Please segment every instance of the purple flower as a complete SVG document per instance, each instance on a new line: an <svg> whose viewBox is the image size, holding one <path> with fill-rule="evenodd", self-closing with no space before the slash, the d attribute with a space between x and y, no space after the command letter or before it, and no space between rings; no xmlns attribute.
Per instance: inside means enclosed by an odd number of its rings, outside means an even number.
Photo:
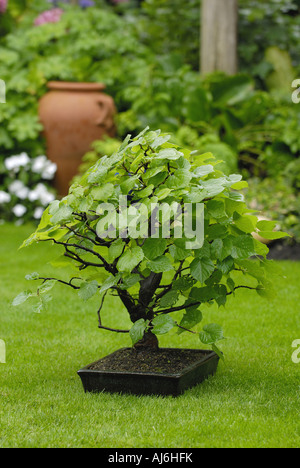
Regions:
<svg viewBox="0 0 300 468"><path fill-rule="evenodd" d="M34 22L35 26L39 26L48 23L55 23L59 22L62 14L63 14L63 10L59 8L53 8L55 9L48 10L44 12L37 17Z"/></svg>
<svg viewBox="0 0 300 468"><path fill-rule="evenodd" d="M83 9L94 6L95 4L96 3L92 0L80 0L77 2ZM58 0L49 0L47 1L55 6L59 3ZM60 0L60 3L70 3L70 0Z"/></svg>
<svg viewBox="0 0 300 468"><path fill-rule="evenodd" d="M92 0L80 0L79 4L82 8L86 8L91 7L95 5L95 2Z"/></svg>
<svg viewBox="0 0 300 468"><path fill-rule="evenodd" d="M2 14L6 12L8 0L0 0L0 14Z"/></svg>

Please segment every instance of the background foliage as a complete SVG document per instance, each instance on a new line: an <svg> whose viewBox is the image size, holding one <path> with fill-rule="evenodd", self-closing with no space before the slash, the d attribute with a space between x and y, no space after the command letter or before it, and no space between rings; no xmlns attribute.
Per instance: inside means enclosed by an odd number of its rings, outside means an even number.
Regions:
<svg viewBox="0 0 300 468"><path fill-rule="evenodd" d="M26 151L33 158L45 152L45 144L40 135L41 128L37 114L38 99L46 92L48 80L99 81L106 83L108 93L114 97L118 110L118 139L110 144L112 149L129 133L135 135L147 125L172 133L175 141L191 148L214 152L217 157L225 161L222 169L227 173L239 170L250 182L249 198L255 206L262 206L270 216L276 217L280 206L282 228L298 236L300 215L297 200L300 176L298 127L300 119L300 107L291 103L291 80L299 75L297 52L300 44L299 21L300 2L279 0L265 2L258 0L240 0L239 17L239 42L240 74L230 78L218 73L205 77L199 75L199 50L200 0L181 2L177 0L114 1L96 0L94 7L84 8L53 2L65 10L59 22L34 26L36 17L51 6L48 1L9 0L6 14L0 14L0 77L6 81L8 105L0 107L0 159ZM98 156L98 152L88 154L85 160L85 170ZM109 155L109 144L103 151Z"/></svg>

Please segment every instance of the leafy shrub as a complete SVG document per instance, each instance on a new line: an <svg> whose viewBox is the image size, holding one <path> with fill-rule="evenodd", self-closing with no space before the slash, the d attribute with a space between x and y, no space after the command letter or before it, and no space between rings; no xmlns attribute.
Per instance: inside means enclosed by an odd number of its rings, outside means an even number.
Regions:
<svg viewBox="0 0 300 468"><path fill-rule="evenodd" d="M35 310L40 312L50 299L48 292L59 282L72 288L84 301L97 296L100 306L98 312L99 328L120 332L119 328L113 329L102 324L101 311L107 294L117 294L128 312L133 325L129 332L134 344L145 336L165 334L176 326L179 334L185 331L196 333L193 328L202 321L202 307L215 302L220 306L225 306L228 297L241 288L247 288L265 296L271 284L267 276L268 263L265 259L269 249L253 238L252 232L257 231L265 238L280 238L286 234L273 231L275 222L259 222L247 207L238 191L246 185L239 175L226 176L218 170L213 154L201 155L170 143L171 136L147 129L135 138L128 136L114 156L101 158L70 190L69 195L60 201L54 201L45 212L37 231L24 242L23 247L38 242L51 242L63 247L63 260L75 267L77 272L70 271L69 276L65 279L40 277L37 272L27 276L28 280L43 280L36 293L29 291L20 294L13 302L16 306L30 299L35 299ZM212 346L218 352L215 343L223 338L222 328L217 324L204 325L202 332L197 333L202 343ZM190 208L190 220L198 215L198 206L203 210L203 239L193 228L186 230L187 217L179 217L178 209L186 215L186 203ZM153 224L153 204L167 213L174 210L168 232L164 232L165 221L157 215ZM255 262L248 259L253 256L257 256ZM253 280L249 283L245 282L247 276ZM177 314L174 319L171 314Z"/></svg>
<svg viewBox="0 0 300 468"><path fill-rule="evenodd" d="M243 70L258 78L263 86L266 77L272 69L265 56L265 51L270 47L274 46L283 51L288 51L293 60L293 64L299 68L298 54L299 46L300 5L298 0L271 0L267 2L259 0L241 0L240 5L239 32L239 54L241 61L241 66Z"/></svg>
<svg viewBox="0 0 300 468"><path fill-rule="evenodd" d="M139 26L141 33L141 39L158 55L174 55L184 63L191 65L193 69L199 70L199 41L200 19L200 0L189 0L187 3L180 0L145 0L142 4L142 9L139 13Z"/></svg>
<svg viewBox="0 0 300 468"><path fill-rule="evenodd" d="M279 229L289 232L294 241L300 242L300 226L299 222L300 216L300 202L298 194L299 190L295 191L292 187L289 180L283 176L280 176L275 178L264 178L266 179L253 178L249 180L249 188L245 195L247 201L250 207L263 213L264 216L277 222Z"/></svg>
<svg viewBox="0 0 300 468"><path fill-rule="evenodd" d="M103 82L107 85L109 94L116 96L119 89L128 84L134 72L128 73L129 65L135 64L136 69L145 54L145 49L138 41L134 25L129 24L121 17L107 9L90 8L83 10L76 8L68 8L62 16L59 22L33 26L37 13L34 9L29 10L13 33L6 36L0 45L1 62L0 67L0 76L6 83L8 105L0 106L0 144L10 155L10 150L24 150L35 157L43 151L44 143L40 137L41 127L38 118L38 100L46 91L47 82L51 80L80 81L90 81Z"/></svg>

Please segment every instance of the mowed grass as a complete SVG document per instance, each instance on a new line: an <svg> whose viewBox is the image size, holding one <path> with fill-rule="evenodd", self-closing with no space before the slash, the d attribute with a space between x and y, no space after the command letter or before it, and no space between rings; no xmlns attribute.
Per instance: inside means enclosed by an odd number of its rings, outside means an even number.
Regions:
<svg viewBox="0 0 300 468"><path fill-rule="evenodd" d="M97 301L82 302L69 289L59 285L53 293L55 299L46 312L35 314L26 307L11 308L11 301L20 292L35 286L24 279L25 275L34 271L44 273L52 270L48 263L55 249L48 244L42 244L36 249L17 250L22 241L31 233L32 227L6 226L0 226L1 296L0 338L5 341L7 349L7 363L0 365L0 447L127 448L267 447L299 447L300 436L299 417L299 377L300 365L292 362L292 342L300 337L299 293L300 277L300 263L284 262L280 264L285 278L276 278L277 298L273 301L265 300L250 291L239 291L235 298L231 297L226 308L204 308L204 323L222 323L227 340L219 344L226 357L225 363L221 362L216 375L178 398L147 396L140 397L116 394L85 394L76 370L121 347L130 346L129 335L119 335L97 329ZM127 314L114 297L106 306L103 317L107 326L129 327ZM201 346L196 337L185 333L177 337L174 333L160 339L161 346L197 348Z"/></svg>

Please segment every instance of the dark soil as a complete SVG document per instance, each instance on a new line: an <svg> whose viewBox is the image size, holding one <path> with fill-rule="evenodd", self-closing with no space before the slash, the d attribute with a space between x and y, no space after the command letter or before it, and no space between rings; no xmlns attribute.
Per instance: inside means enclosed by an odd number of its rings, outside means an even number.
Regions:
<svg viewBox="0 0 300 468"><path fill-rule="evenodd" d="M200 350L175 349L162 348L157 351L149 350L136 350L132 348L124 348L126 349L121 349L110 355L105 357L97 362L92 364L89 369L93 370L148 373L163 374L176 374L189 366L196 363L207 354Z"/></svg>
<svg viewBox="0 0 300 468"><path fill-rule="evenodd" d="M270 251L268 255L268 258L272 260L285 260L300 261L300 244L296 243L291 244L281 243L283 242L279 242L269 245Z"/></svg>

